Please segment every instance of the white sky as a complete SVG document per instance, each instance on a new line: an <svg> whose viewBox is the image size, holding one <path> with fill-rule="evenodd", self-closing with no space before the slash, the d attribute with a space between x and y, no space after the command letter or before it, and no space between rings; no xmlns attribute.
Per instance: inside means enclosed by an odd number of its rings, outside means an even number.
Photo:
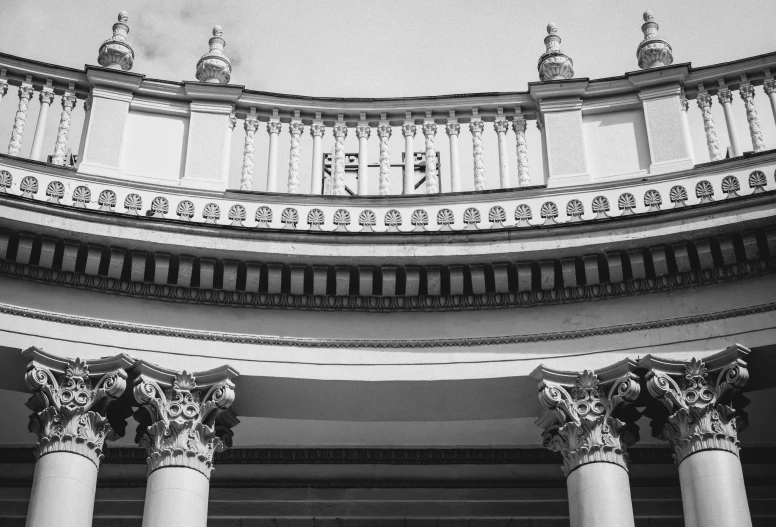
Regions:
<svg viewBox="0 0 776 527"><path fill-rule="evenodd" d="M549 20L558 24L564 52L574 59L576 76L595 78L614 76L637 69L636 48L641 39L641 14L647 7L654 12L662 36L673 46L675 63L692 62L696 67L776 51L771 21L776 19L776 0L751 0L742 5L720 0L697 1L651 0L646 4L620 0L606 0L535 2L512 0L330 0L320 1L282 0L242 2L214 1L77 0L3 0L0 10L0 52L77 68L96 63L98 46L109 36L119 10L129 11L130 41L136 55L133 71L166 80L193 80L196 62L206 50L213 25L221 24L234 67L232 82L253 89L294 94L351 97L377 97L527 90L527 83L538 80L536 66ZM776 147L776 128L766 96L759 87L756 100L768 148ZM486 171L490 189L499 185L495 134L490 126L485 133ZM11 89L0 107L0 149L9 138L12 115L18 97ZM694 145L698 163L708 160L699 110L693 105L690 114ZM472 188L470 135L467 130L461 134L461 164L465 190ZM263 191L266 161L266 135L262 129L257 150L255 188ZM752 150L742 102L736 95L734 106L740 139L745 150ZM240 122L233 138L232 181L239 178L243 133ZM529 135L532 175L540 182L541 162L535 129ZM302 188L309 184L311 138L306 132L302 144ZM60 106L56 100L49 115L45 150L52 150ZM284 190L289 136L284 130L280 144L280 191ZM29 152L38 106L37 99L31 106L23 153ZM436 139L443 159L443 191L446 187L447 138L441 127ZM713 109L721 142L728 145L722 111L716 100ZM399 161L402 148L401 134L396 129L391 142L394 163ZM83 109L78 108L70 146L76 149ZM379 159L376 132L370 141L370 162ZM358 150L354 132L348 136L347 151ZM331 133L324 137L324 149L330 149ZM515 177L515 155L509 159ZM416 150L422 146L422 136L418 134Z"/></svg>

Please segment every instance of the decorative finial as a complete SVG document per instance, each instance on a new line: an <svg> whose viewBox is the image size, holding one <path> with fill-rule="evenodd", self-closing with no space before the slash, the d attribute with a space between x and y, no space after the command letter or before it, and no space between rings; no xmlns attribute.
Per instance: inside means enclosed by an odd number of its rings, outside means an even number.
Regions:
<svg viewBox="0 0 776 527"><path fill-rule="evenodd" d="M547 81L571 79L574 75L573 60L562 52L560 48L561 39L558 33L558 26L554 23L550 22L547 26L547 31L548 35L544 40L546 47L545 53L541 56L538 64L539 76L542 81Z"/></svg>
<svg viewBox="0 0 776 527"><path fill-rule="evenodd" d="M129 17L127 11L121 11L118 16L118 22L113 25L113 36L105 41L101 46L98 53L98 62L101 66L112 69L130 70L133 66L134 52L130 45L126 42L129 31L128 21Z"/></svg>
<svg viewBox="0 0 776 527"><path fill-rule="evenodd" d="M224 54L225 41L223 38L223 29L217 25L212 30L213 37L209 39L210 50L200 58L197 64L196 71L196 77L200 82L217 83L229 83L231 76L232 66L229 60Z"/></svg>
<svg viewBox="0 0 776 527"><path fill-rule="evenodd" d="M637 48L637 52L638 64L640 68L645 69L672 65L673 61L672 48L667 42L658 36L659 25L655 22L653 13L648 9L643 15L644 23L642 27L644 38Z"/></svg>

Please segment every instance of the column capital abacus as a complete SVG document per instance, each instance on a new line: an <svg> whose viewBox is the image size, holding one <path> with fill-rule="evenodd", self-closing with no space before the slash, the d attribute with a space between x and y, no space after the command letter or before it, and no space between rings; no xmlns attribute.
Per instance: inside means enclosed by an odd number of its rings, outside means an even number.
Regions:
<svg viewBox="0 0 776 527"><path fill-rule="evenodd" d="M417 128L415 124L407 123L409 124L404 124L402 127L402 133L405 138L409 136L410 136L414 138L416 136Z"/></svg>
<svg viewBox="0 0 776 527"><path fill-rule="evenodd" d="M741 84L739 88L739 93L742 100L753 99L755 96L755 91L754 87L750 84Z"/></svg>
<svg viewBox="0 0 776 527"><path fill-rule="evenodd" d="M358 125L356 128L356 135L358 139L360 139L364 138L369 139L369 138L371 134L371 128L367 125Z"/></svg>
<svg viewBox="0 0 776 527"><path fill-rule="evenodd" d="M267 132L270 134L278 134L281 132L282 128L282 123L279 121L269 121L267 124Z"/></svg>
<svg viewBox="0 0 776 527"><path fill-rule="evenodd" d="M769 94L776 93L776 79L766 79L763 84L763 88L766 94Z"/></svg>
<svg viewBox="0 0 776 527"><path fill-rule="evenodd" d="M720 104L724 104L728 103L732 104L733 96L732 91L726 88L723 88L718 91L717 96Z"/></svg>
<svg viewBox="0 0 776 527"><path fill-rule="evenodd" d="M733 345L725 350L704 359L693 358L686 361L659 358L648 355L639 360L639 367L647 370L646 386L651 397L661 404L648 407L646 414L652 417L653 434L669 442L674 452L673 456L677 465L693 453L708 450L722 450L738 455L740 447L738 432L744 429L747 423L746 414L742 409L745 403L738 396L748 380L749 373L744 359L750 351L741 345ZM716 381L709 381L716 377Z"/></svg>
<svg viewBox="0 0 776 527"><path fill-rule="evenodd" d="M34 413L30 416L29 431L37 435L36 454L38 458L53 452L70 452L87 458L98 467L103 455L104 440L116 440L123 435L124 423L115 423L119 433L114 430L106 417L106 410L109 403L122 395L126 389L127 368L131 367L133 361L125 355L119 355L109 358L86 361L77 358L73 360L58 358L34 347L24 351L24 356L31 359L25 375L25 384L34 394L25 405Z"/></svg>
<svg viewBox="0 0 776 527"><path fill-rule="evenodd" d="M300 122L292 122L289 126L289 134L293 136L294 135L296 135L301 136L304 131L304 124Z"/></svg>
<svg viewBox="0 0 776 527"><path fill-rule="evenodd" d="M448 136L458 136L460 133L460 128L461 128L459 123L448 123L446 126L446 132Z"/></svg>
<svg viewBox="0 0 776 527"><path fill-rule="evenodd" d="M336 123L333 127L333 135L338 138L343 138L347 137L348 131L348 126L344 123Z"/></svg>
<svg viewBox="0 0 776 527"><path fill-rule="evenodd" d="M638 377L633 373L635 363L626 359L612 367L597 371L569 372L554 371L542 367L541 373L542 379L539 385L539 400L548 410L547 414L537 420L536 424L544 429L544 446L563 455L563 473L567 476L575 469L585 464L599 462L613 463L627 470L627 445L632 444L638 439L638 427L634 424L640 414L632 410L632 404L640 394Z"/></svg>
<svg viewBox="0 0 776 527"><path fill-rule="evenodd" d="M321 123L313 123L310 128L310 132L311 136L316 137L323 137L325 133L326 129L325 125Z"/></svg>
<svg viewBox="0 0 776 527"><path fill-rule="evenodd" d="M509 121L505 120L496 120L494 123L494 129L498 135L498 133L507 133L509 129L510 125Z"/></svg>
<svg viewBox="0 0 776 527"><path fill-rule="evenodd" d="M55 96L53 89L45 87L40 91L39 98L40 104L46 104L50 105L53 101Z"/></svg>
<svg viewBox="0 0 776 527"><path fill-rule="evenodd" d="M393 127L388 124L380 124L377 128L377 133L378 137L382 139L383 138L385 137L390 138L392 135L392 131Z"/></svg>
<svg viewBox="0 0 776 527"><path fill-rule="evenodd" d="M138 425L136 441L148 453L147 464L148 474L165 467L188 467L200 472L209 479L213 468L213 456L231 443L230 432L225 434L223 430L217 430L217 418L232 405L235 397L233 378L237 375L229 367L196 374L191 374L185 371L176 373L171 380L169 374L159 375L159 370L144 364L140 364L141 373L135 381L134 398L141 407L135 414ZM199 385L196 380L197 376L208 380Z"/></svg>

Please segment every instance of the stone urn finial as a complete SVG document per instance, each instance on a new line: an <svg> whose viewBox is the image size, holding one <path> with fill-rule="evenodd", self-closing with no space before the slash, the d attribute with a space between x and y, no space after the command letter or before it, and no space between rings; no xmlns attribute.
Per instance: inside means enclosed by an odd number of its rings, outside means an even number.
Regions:
<svg viewBox="0 0 776 527"><path fill-rule="evenodd" d="M209 40L210 50L200 58L197 64L196 71L196 77L200 82L217 83L229 83L231 76L232 67L230 61L224 54L225 41L223 38L223 29L218 25L213 28L213 35Z"/></svg>
<svg viewBox="0 0 776 527"><path fill-rule="evenodd" d="M539 76L542 81L547 81L571 79L574 75L573 62L570 58L561 51L560 47L561 39L558 33L557 25L551 22L547 27L548 36L544 40L546 47L545 53L541 55L538 65Z"/></svg>
<svg viewBox="0 0 776 527"><path fill-rule="evenodd" d="M101 66L112 69L130 70L133 66L134 52L130 45L127 42L127 35L129 32L129 27L127 23L129 18L127 11L121 11L118 16L118 22L113 25L113 36L105 41L101 46L98 53L98 62Z"/></svg>
<svg viewBox="0 0 776 527"><path fill-rule="evenodd" d="M657 67L670 66L673 62L672 47L665 41L658 36L659 25L654 21L654 16L652 12L648 10L643 13L644 24L642 26L644 38L637 48L637 52L638 64L641 69L648 69Z"/></svg>

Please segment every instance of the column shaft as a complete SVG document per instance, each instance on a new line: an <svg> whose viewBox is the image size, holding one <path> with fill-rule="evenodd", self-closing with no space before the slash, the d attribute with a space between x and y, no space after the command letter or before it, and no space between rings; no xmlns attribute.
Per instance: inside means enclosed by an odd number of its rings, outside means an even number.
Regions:
<svg viewBox="0 0 776 527"><path fill-rule="evenodd" d="M567 484L569 503L570 523L571 527L631 527L635 526L631 497L628 474L622 467L611 463L597 462L582 465L568 475Z"/></svg>
<svg viewBox="0 0 776 527"><path fill-rule="evenodd" d="M510 188L511 186L509 174L509 166L507 153L506 134L509 128L509 122L505 120L501 120L494 123L494 127L497 133L498 141L499 166L500 182L500 188L503 189Z"/></svg>
<svg viewBox="0 0 776 527"><path fill-rule="evenodd" d="M472 135L473 147L473 162L474 188L477 192L485 189L485 178L483 152L482 141L482 133L484 129L484 122L480 121L472 121L470 124L470 131Z"/></svg>
<svg viewBox="0 0 776 527"><path fill-rule="evenodd" d="M356 133L359 142L358 181L358 195L369 195L368 167L368 155L367 151L369 138L371 133L370 127L365 125L359 125L356 129Z"/></svg>
<svg viewBox="0 0 776 527"><path fill-rule="evenodd" d="M251 116L245 118L244 124L245 134L243 157L240 185L240 190L252 190L254 169L255 141L255 133L258 129L259 121Z"/></svg>
<svg viewBox="0 0 776 527"><path fill-rule="evenodd" d="M290 125L289 130L291 138L289 160L288 189L288 193L299 193L299 166L301 154L300 147L300 139L304 129L303 123L299 122L295 122Z"/></svg>
<svg viewBox="0 0 776 527"><path fill-rule="evenodd" d="M166 467L154 471L148 478L146 491L142 527L206 527L209 491L209 481L200 471L182 467Z"/></svg>
<svg viewBox="0 0 776 527"><path fill-rule="evenodd" d="M765 144L759 122L759 118L754 103L755 90L751 84L742 84L739 89L740 96L744 102L748 124L754 152L760 152L765 150Z"/></svg>
<svg viewBox="0 0 776 527"><path fill-rule="evenodd" d="M685 97L680 100L680 108L682 112L683 130L684 130L685 140L688 147L690 159L695 163L695 159L691 133L690 132L688 116L689 106L689 102Z"/></svg>
<svg viewBox="0 0 776 527"><path fill-rule="evenodd" d="M716 161L723 158L719 145L719 141L717 135L714 121L710 110L712 102L711 96L707 93L700 93L696 100L698 106L702 113L706 138L710 161Z"/></svg>
<svg viewBox="0 0 776 527"><path fill-rule="evenodd" d="M709 450L695 453L684 459L679 466L679 474L685 520L685 527L751 527L752 523L744 483L740 459L733 453L720 450Z"/></svg>
<svg viewBox="0 0 776 527"><path fill-rule="evenodd" d="M426 180L426 194L436 194L440 193L439 177L438 172L438 162L436 152L434 139L438 128L434 122L425 122L423 125L423 132L425 139L425 152L426 156L425 160L426 164L425 172Z"/></svg>
<svg viewBox="0 0 776 527"><path fill-rule="evenodd" d="M323 164L322 137L325 131L325 126L321 123L313 123L310 131L313 138L312 170L311 177L311 194L319 195L323 194Z"/></svg>
<svg viewBox="0 0 776 527"><path fill-rule="evenodd" d="M462 191L459 157L459 148L458 141L460 130L460 124L456 123L447 123L446 130L449 138L450 150L450 162L451 184L451 192L458 192Z"/></svg>
<svg viewBox="0 0 776 527"><path fill-rule="evenodd" d="M774 121L776 121L776 80L772 79L769 79L764 82L764 90L769 98L772 111L774 117Z"/></svg>
<svg viewBox="0 0 776 527"><path fill-rule="evenodd" d="M281 127L281 123L278 121L270 121L267 126L269 137L268 172L267 170L267 192L277 192L277 142Z"/></svg>
<svg viewBox="0 0 776 527"><path fill-rule="evenodd" d="M414 139L416 132L416 125L409 123L411 124L404 124L402 130L405 140L405 152L403 184L402 194L406 195L410 194L414 194Z"/></svg>
<svg viewBox="0 0 776 527"><path fill-rule="evenodd" d="M385 122L377 127L380 144L380 151L379 162L380 166L379 179L379 195L391 195L391 174L390 151L389 140L392 134L392 129L389 123Z"/></svg>
<svg viewBox="0 0 776 527"><path fill-rule="evenodd" d="M516 148L518 171L518 187L530 186L530 176L528 164L527 149L525 134L527 127L527 123L521 113L515 116L513 123L513 129L516 135Z"/></svg>
<svg viewBox="0 0 776 527"><path fill-rule="evenodd" d="M37 121L36 128L34 133L30 156L30 159L35 160L40 160L45 132L48 112L51 104L54 98L54 92L49 88L44 88L40 93L40 110Z"/></svg>
<svg viewBox="0 0 776 527"><path fill-rule="evenodd" d="M742 155L742 151L740 145L732 111L732 93L727 89L721 89L718 94L718 98L720 103L723 107L729 139L732 157L738 157Z"/></svg>
<svg viewBox="0 0 776 527"><path fill-rule="evenodd" d="M33 87L30 85L22 84L19 89L19 102L14 120L14 124L11 135L8 151L8 155L18 156L21 148L29 104L29 102L33 94Z"/></svg>
<svg viewBox="0 0 776 527"><path fill-rule="evenodd" d="M83 456L69 452L61 451L47 454L39 458L36 463L26 523L26 527L91 527L95 500L95 492L98 469L92 461Z"/></svg>
<svg viewBox="0 0 776 527"><path fill-rule="evenodd" d="M77 101L75 94L66 92L62 97L62 112L60 118L52 161L53 164L62 165L68 164L67 156L69 141L69 133L71 125L72 115L72 111ZM86 122L81 135L86 136Z"/></svg>
<svg viewBox="0 0 776 527"><path fill-rule="evenodd" d="M335 137L335 144L332 175L331 194L336 195L347 195L345 180L345 148L344 143L349 129L344 122L335 124L333 132Z"/></svg>

